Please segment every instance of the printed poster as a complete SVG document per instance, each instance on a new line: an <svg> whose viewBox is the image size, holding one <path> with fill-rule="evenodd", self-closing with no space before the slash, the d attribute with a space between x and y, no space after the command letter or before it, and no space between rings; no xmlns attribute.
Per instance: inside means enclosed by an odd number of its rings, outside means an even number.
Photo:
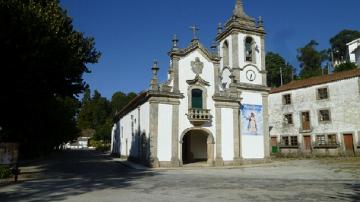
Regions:
<svg viewBox="0 0 360 202"><path fill-rule="evenodd" d="M263 135L263 109L262 105L253 105L243 104L241 108L241 115L240 113L241 119L241 126L242 124L241 131L241 135L247 135L258 136Z"/></svg>

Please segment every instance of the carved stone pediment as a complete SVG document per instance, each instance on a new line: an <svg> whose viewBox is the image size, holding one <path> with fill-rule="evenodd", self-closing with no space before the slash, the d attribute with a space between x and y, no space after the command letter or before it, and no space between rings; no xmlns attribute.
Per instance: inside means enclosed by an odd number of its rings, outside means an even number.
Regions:
<svg viewBox="0 0 360 202"><path fill-rule="evenodd" d="M200 60L197 56L195 59L195 61L191 61L191 63L192 71L197 75L203 74L202 73L204 64Z"/></svg>
<svg viewBox="0 0 360 202"><path fill-rule="evenodd" d="M210 86L210 83L204 80L199 76L201 75L196 75L195 79L191 80L187 80L186 82L190 85L197 85L206 86Z"/></svg>

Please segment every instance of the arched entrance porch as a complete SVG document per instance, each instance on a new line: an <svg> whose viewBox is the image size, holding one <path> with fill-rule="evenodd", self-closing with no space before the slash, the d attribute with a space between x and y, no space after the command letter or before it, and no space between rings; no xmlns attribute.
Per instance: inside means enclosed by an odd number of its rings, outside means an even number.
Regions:
<svg viewBox="0 0 360 202"><path fill-rule="evenodd" d="M214 138L212 134L209 130L202 128L189 128L182 133L180 140L180 158L182 165L192 163L204 161L209 165L213 165L214 161Z"/></svg>

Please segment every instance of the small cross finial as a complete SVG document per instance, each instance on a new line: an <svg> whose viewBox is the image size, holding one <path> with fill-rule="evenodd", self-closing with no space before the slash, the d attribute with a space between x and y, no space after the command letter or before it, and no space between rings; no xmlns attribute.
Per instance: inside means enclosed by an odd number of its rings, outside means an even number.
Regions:
<svg viewBox="0 0 360 202"><path fill-rule="evenodd" d="M176 49L177 47L177 45L179 41L177 38L177 36L175 33L173 36L173 41L172 39L173 44L173 48Z"/></svg>
<svg viewBox="0 0 360 202"><path fill-rule="evenodd" d="M188 28L191 30L192 30L193 34L193 38L192 41L198 40L198 38L197 33L200 29L195 25Z"/></svg>
<svg viewBox="0 0 360 202"><path fill-rule="evenodd" d="M217 32L217 34L221 34L223 30L222 24L220 23L218 23Z"/></svg>

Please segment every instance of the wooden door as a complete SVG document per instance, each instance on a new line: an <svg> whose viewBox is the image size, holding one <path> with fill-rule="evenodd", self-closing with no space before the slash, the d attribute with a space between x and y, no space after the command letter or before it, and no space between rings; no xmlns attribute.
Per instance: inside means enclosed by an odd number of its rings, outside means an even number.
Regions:
<svg viewBox="0 0 360 202"><path fill-rule="evenodd" d="M310 130L310 116L309 112L302 112L301 121L302 119L302 129L305 130Z"/></svg>
<svg viewBox="0 0 360 202"><path fill-rule="evenodd" d="M304 151L311 151L311 137L309 136L305 136L303 137L304 143Z"/></svg>
<svg viewBox="0 0 360 202"><path fill-rule="evenodd" d="M353 139L352 134L344 134L344 141L345 149L346 153L353 153L354 151L353 143Z"/></svg>
<svg viewBox="0 0 360 202"><path fill-rule="evenodd" d="M278 152L277 137L271 137L271 143L272 149L272 153L277 153Z"/></svg>

